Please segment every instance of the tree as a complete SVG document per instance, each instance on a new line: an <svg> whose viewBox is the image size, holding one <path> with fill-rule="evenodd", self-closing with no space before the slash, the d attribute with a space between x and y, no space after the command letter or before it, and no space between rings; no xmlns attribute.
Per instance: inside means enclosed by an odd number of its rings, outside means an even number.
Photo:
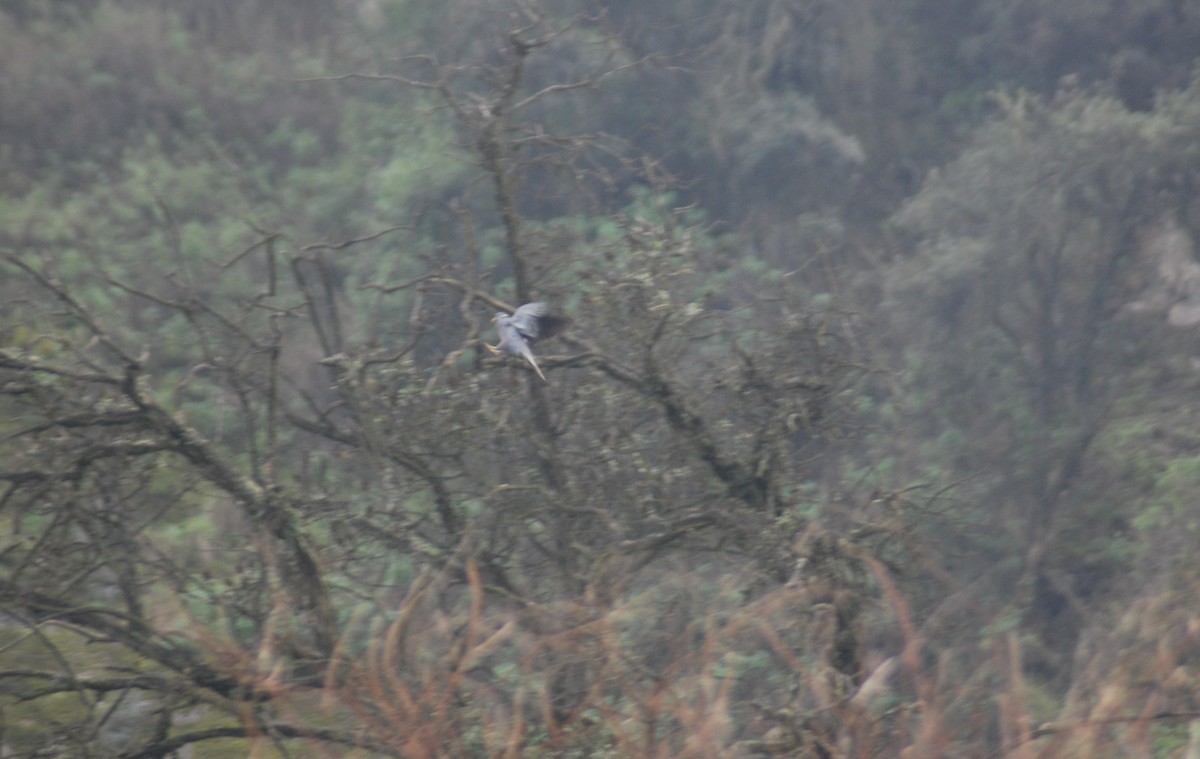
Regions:
<svg viewBox="0 0 1200 759"><path fill-rule="evenodd" d="M888 310L897 329L890 336L907 361L905 394L927 447L908 446L904 466L930 467L964 483L960 493L977 533L955 531L987 559L966 559L964 568L997 592L997 601L1026 624L1044 647L1033 665L1057 674L1089 622L1088 607L1133 565L1136 539L1130 528L1146 493L1123 465L1132 431L1146 423L1146 388L1128 366L1158 366L1170 327L1163 321L1134 315L1151 271L1162 266L1146 257L1146 239L1166 219L1186 218L1189 192L1179 183L1177 141L1193 131L1186 105L1195 92L1163 97L1154 113L1137 113L1106 94L1069 89L1048 100L1022 93L999 97L1004 115L979 133L971 150L930 176L923 190L894 218L897 235L913 252L887 271Z"/></svg>
<svg viewBox="0 0 1200 759"><path fill-rule="evenodd" d="M425 223L377 228L334 242L302 239L303 224L249 219L242 246L186 255L194 223L169 194L142 208L174 255L139 259L119 240L78 228L30 235L1 250L6 274L26 296L7 310L0 385L6 423L0 589L8 651L0 676L14 712L53 724L14 735L15 748L33 756L51 734L58 754L152 757L244 738L283 750L322 745L404 756L622 747L625 756L688 748L711 753L755 735L726 721L751 713L750 699L820 712L845 703L862 679L862 614L872 590L860 557L873 533L832 533L811 523L820 502L842 487L830 446L843 426L843 398L855 374L848 318L803 307L780 274L747 261L726 268L724 295L714 296L722 244L693 209L672 208L659 165L624 154L620 143L545 133L529 114L544 102L595 87L628 66L615 58L582 78L526 90L529 58L590 29L583 20L559 26L528 7L526 24L508 33L500 65L481 68L409 59L426 72L351 77L439 96L491 190L467 181L441 212L455 239L405 281L360 275L380 268L356 259L406 255L393 241ZM569 307L578 326L541 360L550 382L480 352L482 314L536 297ZM538 217L525 176L550 177L560 175L631 187L623 213ZM802 717L772 717L804 740L829 742L838 730ZM774 660L789 674L761 686L738 685L736 674L763 671ZM812 666L828 685L787 695ZM471 91L461 81L471 73L493 87ZM354 306L369 302L377 309L366 325ZM391 325L374 344L364 326ZM735 300L740 287L756 291L753 304Z"/></svg>

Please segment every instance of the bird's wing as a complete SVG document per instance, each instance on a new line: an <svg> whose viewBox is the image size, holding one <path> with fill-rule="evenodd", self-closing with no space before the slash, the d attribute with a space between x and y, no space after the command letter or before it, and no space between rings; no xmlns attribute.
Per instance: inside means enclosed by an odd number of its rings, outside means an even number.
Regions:
<svg viewBox="0 0 1200 759"><path fill-rule="evenodd" d="M522 305L512 314L511 319L514 326L524 334L530 337L537 337L540 330L539 320L547 313L547 305L542 302L533 302Z"/></svg>
<svg viewBox="0 0 1200 759"><path fill-rule="evenodd" d="M511 324L526 338L532 340L538 338L541 333L541 318L547 314L547 305L542 302L532 302L520 306L511 316Z"/></svg>

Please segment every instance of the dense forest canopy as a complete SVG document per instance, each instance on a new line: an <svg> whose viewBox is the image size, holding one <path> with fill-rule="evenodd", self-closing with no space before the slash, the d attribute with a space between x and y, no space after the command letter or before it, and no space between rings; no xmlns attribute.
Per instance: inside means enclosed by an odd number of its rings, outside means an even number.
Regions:
<svg viewBox="0 0 1200 759"><path fill-rule="evenodd" d="M751 2L391 0L184 3L167 0L11 1L0 7L0 726L0 757L681 757L1200 756L1198 501L1200 497L1200 259L1200 5L1190 0L755 0ZM534 346L544 380L522 359L493 355L492 315L540 300L570 326Z"/></svg>

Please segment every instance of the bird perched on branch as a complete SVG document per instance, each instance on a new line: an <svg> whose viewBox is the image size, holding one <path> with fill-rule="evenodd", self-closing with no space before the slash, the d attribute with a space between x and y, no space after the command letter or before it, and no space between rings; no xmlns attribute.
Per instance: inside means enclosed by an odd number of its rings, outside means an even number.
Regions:
<svg viewBox="0 0 1200 759"><path fill-rule="evenodd" d="M551 337L563 330L570 323L568 319L550 314L547 305L541 302L534 302L520 306L510 315L504 312L498 312L491 321L496 324L499 340L497 345L484 344L495 355L505 354L517 356L525 359L544 382L546 378L532 354L532 347L537 340Z"/></svg>

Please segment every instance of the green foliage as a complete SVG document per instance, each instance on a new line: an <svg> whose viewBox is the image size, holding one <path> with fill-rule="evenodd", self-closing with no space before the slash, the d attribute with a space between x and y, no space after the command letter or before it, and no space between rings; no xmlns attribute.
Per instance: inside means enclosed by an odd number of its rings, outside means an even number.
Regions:
<svg viewBox="0 0 1200 759"><path fill-rule="evenodd" d="M0 684L6 753L88 755L218 729L230 734L170 750L208 757L240 752L572 756L762 755L995 753L1036 723L1104 718L1106 729L1054 740L1080 757L1109 754L1122 717L1191 706L1196 564L1195 344L1169 310L1190 307L1200 143L1200 78L1192 74L1196 15L1159 3L748 3L629 3L499 6L478 0L197 4L94 1L7 4L0 14L6 65L0 101L0 633ZM550 382L481 351L486 316L520 297L544 299L575 320L567 336L536 345ZM1164 754L1183 750L1180 728L1126 729L1121 746ZM1164 228L1175 232L1174 258L1154 258Z"/></svg>
<svg viewBox="0 0 1200 759"><path fill-rule="evenodd" d="M1149 346L1169 345L1166 322L1131 317L1146 281L1146 235L1162 217L1184 212L1192 201L1172 177L1180 161L1195 161L1190 151L1177 150L1179 134L1194 134L1195 123L1183 115L1194 95L1182 92L1161 99L1154 111L1136 112L1110 96L1068 89L1051 98L997 95L1003 114L975 134L973 147L934 174L893 220L912 253L886 271L888 336L909 367L902 374L904 410L894 417L896 436L883 445L917 477L931 471L960 483L953 494L960 514L930 530L930 536L993 558L993 563L967 562L1004 612L989 621L988 631L1031 634L1030 669L1054 671L1040 662L1070 656L1090 627L1082 610L1111 596L1112 587L1133 572L1156 575L1189 538L1187 511L1196 487L1193 457L1164 444L1164 431L1188 426L1177 402L1161 395L1169 355ZM1048 678L1035 686L1051 691L1062 686Z"/></svg>
<svg viewBox="0 0 1200 759"><path fill-rule="evenodd" d="M811 100L797 93L788 92L774 97L759 97L749 102L732 104L720 110L720 117L713 123L704 122L711 130L710 140L718 147L717 160L723 164L740 214L795 213L797 208L821 208L836 204L844 198L831 188L849 188L851 173L860 168L866 157L860 142L825 118ZM829 184L818 188L810 183L813 176L823 176Z"/></svg>
<svg viewBox="0 0 1200 759"><path fill-rule="evenodd" d="M1200 457L1181 457L1168 462L1155 479L1152 492L1143 509L1134 519L1134 524L1140 531L1149 533L1167 529L1184 540L1196 534L1200 526L1194 511L1195 495L1200 484Z"/></svg>

